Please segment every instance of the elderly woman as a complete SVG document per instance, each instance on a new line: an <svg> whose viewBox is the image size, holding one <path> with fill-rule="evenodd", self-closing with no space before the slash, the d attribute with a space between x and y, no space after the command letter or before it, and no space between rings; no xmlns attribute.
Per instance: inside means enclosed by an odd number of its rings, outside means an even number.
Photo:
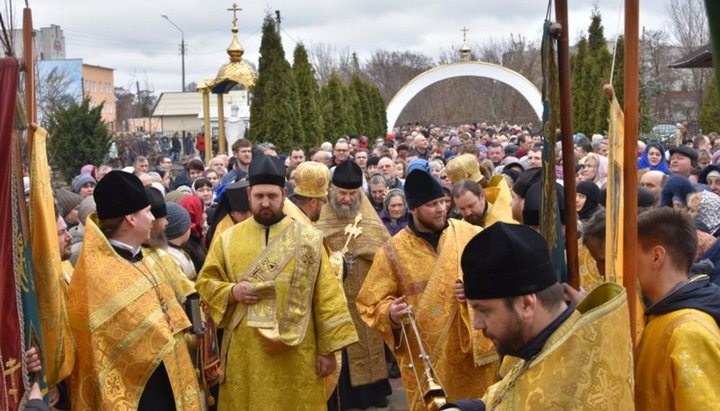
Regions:
<svg viewBox="0 0 720 411"><path fill-rule="evenodd" d="M409 216L410 216L405 196L403 191L399 189L391 189L385 196L383 200L383 210L378 214L392 237L408 225Z"/></svg>
<svg viewBox="0 0 720 411"><path fill-rule="evenodd" d="M578 176L578 181L593 181L599 188L603 188L607 180L608 166L608 159L605 157L594 153L590 153L579 162L583 166Z"/></svg>

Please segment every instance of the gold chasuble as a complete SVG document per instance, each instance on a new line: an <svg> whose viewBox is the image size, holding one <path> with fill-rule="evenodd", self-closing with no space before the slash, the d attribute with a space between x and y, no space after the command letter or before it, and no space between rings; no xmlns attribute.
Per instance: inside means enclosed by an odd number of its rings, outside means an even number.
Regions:
<svg viewBox="0 0 720 411"><path fill-rule="evenodd" d="M217 224L213 235L213 239L220 236L220 235L228 229L235 225L235 223L231 216L229 214L225 216L224 216L222 220ZM212 240L210 245L211 247L212 245Z"/></svg>
<svg viewBox="0 0 720 411"><path fill-rule="evenodd" d="M389 318L389 307L393 300L403 295L407 303L412 306L418 328L438 379L444 388L449 401L480 397L490 385L496 381L496 355L493 344L472 328L467 305L458 303L453 291L454 284L462 277L460 258L465 246L481 229L462 221L448 219L448 226L440 237L437 252L423 239L415 235L408 226L393 237L377 252L373 264L357 297L357 308L362 319L372 328L380 332L393 351L401 369L403 383L411 409L416 411L425 410L422 398L423 393L419 392L414 371L409 368L411 361L405 342L401 340L401 331L392 327ZM420 378L421 383L425 383L423 363L415 358L415 370ZM414 336L410 333L412 351L416 356L419 351Z"/></svg>
<svg viewBox="0 0 720 411"><path fill-rule="evenodd" d="M487 209L483 229L499 221L512 224L519 224L512 217L512 209L510 204L512 199L512 195L504 175L495 175L489 182L488 186L483 189L487 200Z"/></svg>
<svg viewBox="0 0 720 411"><path fill-rule="evenodd" d="M387 368L385 360L385 346L382 336L376 331L368 327L360 318L356 305L356 298L371 266L376 253L381 246L390 238L388 231L372 206L365 196L361 194L361 205L358 212L363 218L357 226L362 229L362 233L350 243L348 251L345 256L347 275L343 285L349 308L359 338L358 342L347 347L347 353L350 375L351 386L367 385L388 378ZM330 251L340 251L344 246L348 237L345 231L346 227L354 223L355 217L349 218L338 216L329 204L325 204L321 210L320 217L315 226L322 231Z"/></svg>
<svg viewBox="0 0 720 411"><path fill-rule="evenodd" d="M191 325L176 298L176 292L169 286L156 261L149 257L132 264L117 254L96 224L96 213L87 218L83 246L68 291L68 313L78 352L70 381L72 410L136 410L148 379L159 366L165 366L172 389L176 407L180 410L201 410L200 393L192 362L182 332Z"/></svg>
<svg viewBox="0 0 720 411"><path fill-rule="evenodd" d="M553 332L538 355L529 362L506 355L501 368L502 380L488 389L483 399L488 410L538 410L553 409L576 410L634 410L632 344L627 323L629 314L625 289L617 284L607 283L600 285L587 296L572 315Z"/></svg>
<svg viewBox="0 0 720 411"><path fill-rule="evenodd" d="M287 216L279 222L269 227L257 223L254 218L249 218L226 231L213 242L196 285L201 296L207 303L211 314L218 326L225 329L222 345L224 379L221 383L218 410L256 410L325 409L327 399L323 379L316 375L316 355L328 355L357 341L357 336L340 285L336 279L322 245L322 233ZM256 304L246 305L236 302L231 294L232 286L240 281L248 281L261 300Z"/></svg>

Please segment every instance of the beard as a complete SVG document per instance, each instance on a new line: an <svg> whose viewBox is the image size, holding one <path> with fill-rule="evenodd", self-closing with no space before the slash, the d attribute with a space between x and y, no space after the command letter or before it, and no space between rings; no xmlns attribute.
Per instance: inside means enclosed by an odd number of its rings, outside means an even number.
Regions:
<svg viewBox="0 0 720 411"><path fill-rule="evenodd" d="M60 251L61 261L65 261L70 259L72 255L71 246L69 243L67 246L60 249Z"/></svg>
<svg viewBox="0 0 720 411"><path fill-rule="evenodd" d="M338 203L334 194L330 196L330 203L331 207L335 212L339 216L345 218L353 218L357 213L360 207L361 201L361 197L362 193L358 193L355 201L351 204L340 204Z"/></svg>
<svg viewBox="0 0 720 411"><path fill-rule="evenodd" d="M262 225L266 226L270 226L276 223L282 219L283 215L282 208L275 210L270 207L266 208L262 208L253 210L253 217L255 221Z"/></svg>
<svg viewBox="0 0 720 411"><path fill-rule="evenodd" d="M421 225L427 229L431 230L433 232L437 232L444 229L447 219L447 214L442 215L442 218L438 217L434 215L425 215L421 213L417 212L413 215Z"/></svg>
<svg viewBox="0 0 720 411"><path fill-rule="evenodd" d="M489 333L485 330L483 330L484 336L492 341L499 356L511 355L519 350L525 343L525 342L522 336L522 329L523 327L517 314L513 312L510 320L506 324L506 329L502 337Z"/></svg>
<svg viewBox="0 0 720 411"><path fill-rule="evenodd" d="M147 242L147 246L154 249L161 248L167 248L168 242L165 232L163 227L162 229L159 225L153 225L151 229L149 238Z"/></svg>
<svg viewBox="0 0 720 411"><path fill-rule="evenodd" d="M483 227L485 222L485 217L484 213L480 215L473 214L467 217L465 217L465 220L469 223L473 225Z"/></svg>

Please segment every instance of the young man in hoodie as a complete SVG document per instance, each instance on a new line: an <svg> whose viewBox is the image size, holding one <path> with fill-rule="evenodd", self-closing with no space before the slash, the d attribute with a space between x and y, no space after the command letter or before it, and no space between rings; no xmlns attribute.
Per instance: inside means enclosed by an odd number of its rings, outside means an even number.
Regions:
<svg viewBox="0 0 720 411"><path fill-rule="evenodd" d="M645 311L647 322L636 355L635 382L637 409L720 409L720 330L717 323L720 319L720 288L711 283L707 275L688 276L696 254L697 238L693 222L686 214L665 206L642 214L638 218L638 276L643 296L651 302Z"/></svg>

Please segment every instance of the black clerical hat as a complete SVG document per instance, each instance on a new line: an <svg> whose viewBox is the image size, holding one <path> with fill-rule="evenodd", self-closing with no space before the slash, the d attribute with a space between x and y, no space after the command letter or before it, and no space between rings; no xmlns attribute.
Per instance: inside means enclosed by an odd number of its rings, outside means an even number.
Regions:
<svg viewBox="0 0 720 411"><path fill-rule="evenodd" d="M335 167L332 178L332 185L345 189L356 189L362 186L363 176L362 169L353 161L344 161Z"/></svg>
<svg viewBox="0 0 720 411"><path fill-rule="evenodd" d="M405 194L409 209L414 209L438 198L444 197L445 195L440 184L433 176L422 170L416 169L409 174L405 182L404 189Z"/></svg>
<svg viewBox="0 0 720 411"><path fill-rule="evenodd" d="M166 205L163 194L159 193L161 192L155 188L150 186L146 186L145 188L151 207L151 212L156 219L166 217L167 213Z"/></svg>
<svg viewBox="0 0 720 411"><path fill-rule="evenodd" d="M252 186L260 184L268 184L277 185L281 187L285 187L285 164L278 158L273 156L261 155L259 157L254 157L249 166L249 185Z"/></svg>
<svg viewBox="0 0 720 411"><path fill-rule="evenodd" d="M542 189L543 187L541 182L536 182L528 189L525 195L525 199L522 212L524 225L539 226L541 219ZM560 184L555 183L558 207L561 224L565 224L564 199L564 192L563 188Z"/></svg>
<svg viewBox="0 0 720 411"><path fill-rule="evenodd" d="M150 205L149 200L142 182L133 174L121 171L115 170L109 173L99 181L93 193L99 220L120 217L134 213Z"/></svg>
<svg viewBox="0 0 720 411"><path fill-rule="evenodd" d="M242 181L227 185L222 193L227 199L231 211L247 212L250 208L247 193L247 188L249 185L248 181Z"/></svg>
<svg viewBox="0 0 720 411"><path fill-rule="evenodd" d="M555 270L551 261L547 243L539 233L526 225L512 224L497 222L479 233L467 244L462 254L461 261L465 294L468 299L486 299L511 297L535 293L543 290L557 282Z"/></svg>

